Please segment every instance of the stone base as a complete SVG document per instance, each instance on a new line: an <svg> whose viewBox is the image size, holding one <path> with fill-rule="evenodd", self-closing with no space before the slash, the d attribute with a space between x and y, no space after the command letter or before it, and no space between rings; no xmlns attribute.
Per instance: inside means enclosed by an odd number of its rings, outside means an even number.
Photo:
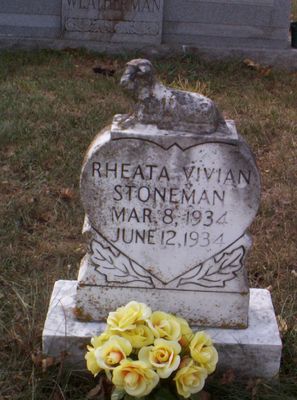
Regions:
<svg viewBox="0 0 297 400"><path fill-rule="evenodd" d="M250 289L249 328L240 330L216 328L209 328L205 329L211 336L219 353L218 371L233 369L238 377L255 377L272 378L277 375L279 370L282 346L269 291L262 289ZM80 322L74 316L77 281L66 281L60 280L55 284L43 332L43 353L53 356L59 356L62 352L66 351L68 355L65 362L71 369L85 369L84 354L92 336L99 335L105 328L105 324L97 322Z"/></svg>
<svg viewBox="0 0 297 400"><path fill-rule="evenodd" d="M282 70L293 71L297 71L297 49L291 48L289 40L285 49L267 48L254 48L245 46L239 47L214 47L187 45L179 44L145 45L142 43L104 43L96 41L68 40L42 38L6 37L1 37L0 42L0 49L19 50L17 49L30 50L50 49L61 50L68 48L78 49L83 48L101 53L114 54L135 54L136 50L142 57L153 58L162 58L175 55L177 56L188 55L196 55L200 58L207 61L232 60L242 60L249 58L258 63L278 68Z"/></svg>
<svg viewBox="0 0 297 400"><path fill-rule="evenodd" d="M92 320L105 321L109 311L114 310L120 306L129 302L132 297L135 301L147 303L154 310L159 309L161 303L163 311L172 313L178 315L187 319L190 324L196 324L200 326L241 329L246 328L248 324L249 292L235 293L222 292L216 293L212 292L194 291L175 291L154 289L114 287L82 286L78 285L78 295L76 304L78 313L77 314L78 318L84 320ZM195 299L195 303L200 305L195 309L193 303L193 299ZM98 297L98 288L101 294ZM97 311L100 305L100 313Z"/></svg>

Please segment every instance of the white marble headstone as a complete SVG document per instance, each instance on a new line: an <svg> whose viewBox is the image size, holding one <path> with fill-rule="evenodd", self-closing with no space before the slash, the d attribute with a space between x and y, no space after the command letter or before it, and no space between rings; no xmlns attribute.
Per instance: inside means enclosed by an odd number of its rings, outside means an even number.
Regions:
<svg viewBox="0 0 297 400"><path fill-rule="evenodd" d="M134 122L123 128L124 116L115 116L111 129L104 129L94 140L87 153L81 175L81 196L86 215L84 231L89 234L89 251L82 262L78 281L77 305L78 315L90 319L104 319L109 311L133 299L149 303L155 309L161 309L182 315L194 323L213 326L245 327L247 323L249 292L244 265L244 260L251 242L246 232L258 209L260 193L260 183L258 171L252 154L245 142L238 135L233 121L224 122L225 128L211 133L197 132L188 132L160 129L155 125ZM189 118L187 111L184 118Z"/></svg>
<svg viewBox="0 0 297 400"><path fill-rule="evenodd" d="M103 331L108 313L132 300L146 303L154 310L160 310L183 316L195 328L204 327L211 336L219 353L218 371L236 370L239 377L274 377L279 371L282 347L269 291L261 289L249 289L245 266L245 257L252 243L247 231L256 214L260 199L260 178L252 152L237 131L233 121L226 121L214 102L199 94L167 88L156 79L152 65L148 60L136 59L127 63L120 85L131 92L136 102L133 112L128 115L116 115L111 126L104 129L95 137L86 154L81 173L81 199L86 214L83 228L88 244L87 253L82 261L77 281L57 281L54 288L43 334L43 352L55 357L67 353L66 363L75 368L83 366L83 355L91 337Z"/></svg>

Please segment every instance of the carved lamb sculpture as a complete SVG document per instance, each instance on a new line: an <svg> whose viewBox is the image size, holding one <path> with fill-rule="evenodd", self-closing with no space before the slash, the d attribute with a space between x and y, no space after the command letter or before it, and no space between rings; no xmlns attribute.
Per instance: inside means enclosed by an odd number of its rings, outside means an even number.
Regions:
<svg viewBox="0 0 297 400"><path fill-rule="evenodd" d="M209 134L217 131L228 134L229 130L222 115L213 101L202 95L195 93L167 88L158 81L155 76L154 69L150 61L145 59L134 59L126 64L126 68L122 76L120 83L122 87L131 92L136 102L134 113L121 123L122 128L133 127L136 123L157 125L159 129L196 133L198 131Z"/></svg>

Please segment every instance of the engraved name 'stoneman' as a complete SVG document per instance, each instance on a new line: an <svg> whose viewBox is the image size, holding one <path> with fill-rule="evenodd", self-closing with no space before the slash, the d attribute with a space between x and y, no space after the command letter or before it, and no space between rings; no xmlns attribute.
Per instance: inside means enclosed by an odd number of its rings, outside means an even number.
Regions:
<svg viewBox="0 0 297 400"><path fill-rule="evenodd" d="M185 247L207 247L213 244L224 245L224 233L218 228L227 224L229 216L224 204L228 201L229 190L253 184L251 170L245 169L230 169L202 167L191 164L181 167L181 171L172 172L169 166L152 164L135 164L119 162L97 162L93 162L92 175L98 185L104 185L104 181L114 182L111 193L111 204L107 223L115 228L110 240L114 243L137 244ZM177 173L180 177L178 183L175 178ZM214 225L218 227L214 230L208 230Z"/></svg>

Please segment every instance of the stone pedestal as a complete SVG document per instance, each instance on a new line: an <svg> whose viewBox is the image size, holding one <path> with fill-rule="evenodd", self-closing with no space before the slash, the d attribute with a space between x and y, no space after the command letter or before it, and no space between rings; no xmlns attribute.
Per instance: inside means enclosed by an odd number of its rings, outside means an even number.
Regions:
<svg viewBox="0 0 297 400"><path fill-rule="evenodd" d="M211 328L204 329L212 338L219 353L219 362L217 370L225 371L230 368L234 370L237 376L246 377L253 377L272 378L277 375L279 370L282 346L270 294L266 289L250 289L249 326L245 329L233 329ZM105 324L98 322L86 322L78 321L74 315L76 313L75 304L77 281L65 281L61 280L56 282L52 295L43 333L43 350L47 355L58 356L65 350L68 354L64 362L73 369L85 369L84 355L86 351L86 346L90 341L91 337L98 335L105 329Z"/></svg>

